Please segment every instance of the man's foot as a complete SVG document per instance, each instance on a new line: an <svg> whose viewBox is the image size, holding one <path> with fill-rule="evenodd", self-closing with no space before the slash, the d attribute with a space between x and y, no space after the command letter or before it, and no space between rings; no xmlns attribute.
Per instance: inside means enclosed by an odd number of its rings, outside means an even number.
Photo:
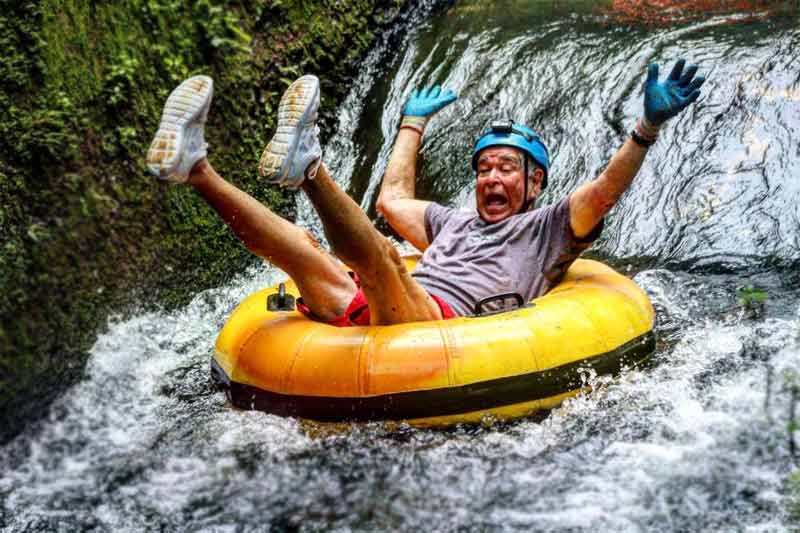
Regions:
<svg viewBox="0 0 800 533"><path fill-rule="evenodd" d="M278 122L276 132L265 148L259 163L259 173L266 181L294 188L299 187L306 177L313 179L321 161L321 149L318 137L318 128L316 124L319 104L319 80L314 75L304 75L291 84L282 96L278 111Z"/></svg>
<svg viewBox="0 0 800 533"><path fill-rule="evenodd" d="M213 94L213 80L207 76L194 76L182 82L169 96L163 110L160 125L147 153L146 160L148 168L153 175L161 179L179 183L185 182L193 166L207 155L207 144L204 139L204 126Z"/></svg>

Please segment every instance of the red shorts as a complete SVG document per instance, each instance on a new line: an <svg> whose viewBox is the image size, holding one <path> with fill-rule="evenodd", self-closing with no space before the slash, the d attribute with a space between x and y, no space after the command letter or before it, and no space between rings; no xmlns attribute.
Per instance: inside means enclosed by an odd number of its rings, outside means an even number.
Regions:
<svg viewBox="0 0 800 533"><path fill-rule="evenodd" d="M339 327L360 326L366 326L370 325L370 312L366 298L360 286L360 281L356 273L350 272L350 274L359 289L342 315L330 320L323 320L316 316L311 310L302 300L302 298L298 298L296 302L297 308L300 313L313 320L335 326ZM432 294L428 293L433 300L437 303L444 319L448 319L457 318L457 316L446 302L437 296Z"/></svg>

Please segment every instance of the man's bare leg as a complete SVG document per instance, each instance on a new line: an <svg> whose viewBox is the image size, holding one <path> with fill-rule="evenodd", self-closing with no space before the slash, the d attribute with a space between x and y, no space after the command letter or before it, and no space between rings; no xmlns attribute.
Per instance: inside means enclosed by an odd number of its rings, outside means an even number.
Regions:
<svg viewBox="0 0 800 533"><path fill-rule="evenodd" d="M323 249L309 233L276 215L259 202L220 177L208 162L204 130L213 95L214 80L208 76L198 75L185 80L169 94L163 110L160 123L146 156L147 169L157 178L177 183L189 183L219 214L249 250L284 270L294 279L307 306L322 319L331 319L341 316L357 292L356 286L338 262Z"/></svg>
<svg viewBox="0 0 800 533"><path fill-rule="evenodd" d="M249 250L283 270L295 281L306 305L323 320L329 320L342 315L357 291L355 284L335 258L323 249L310 233L275 214L257 200L229 183L219 176L206 159L202 159L192 168L187 181L222 218Z"/></svg>
<svg viewBox="0 0 800 533"><path fill-rule="evenodd" d="M372 325L381 325L441 319L442 315L437 303L429 296L427 292L408 272L399 253L389 240L377 231L361 208L334 182L322 164L314 179L306 179L301 186L315 207L323 223L326 236L335 254L351 267L360 276L362 288L369 304Z"/></svg>
<svg viewBox="0 0 800 533"><path fill-rule="evenodd" d="M319 81L314 75L304 75L293 82L284 93L278 107L278 122L275 134L265 147L259 166L259 173L265 181L294 188L302 187L308 195L322 219L326 235L335 253L360 275L363 290L370 307L371 323L376 324L392 324L441 318L440 308L427 293L408 273L396 249L376 230L360 207L340 189L321 165L321 150L316 123L319 103Z"/></svg>

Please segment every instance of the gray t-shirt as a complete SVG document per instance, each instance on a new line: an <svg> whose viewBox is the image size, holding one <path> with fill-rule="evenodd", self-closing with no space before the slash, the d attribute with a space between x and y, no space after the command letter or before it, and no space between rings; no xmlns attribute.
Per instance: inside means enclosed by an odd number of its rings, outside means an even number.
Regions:
<svg viewBox="0 0 800 533"><path fill-rule="evenodd" d="M472 316L477 302L487 297L510 292L519 293L526 302L545 293L558 283L574 260L599 236L603 225L602 220L587 238L575 238L570 225L569 196L554 204L489 224L483 221L476 212L465 212L431 203L425 211L425 228L430 244L411 275L427 290L442 298L458 316Z"/></svg>

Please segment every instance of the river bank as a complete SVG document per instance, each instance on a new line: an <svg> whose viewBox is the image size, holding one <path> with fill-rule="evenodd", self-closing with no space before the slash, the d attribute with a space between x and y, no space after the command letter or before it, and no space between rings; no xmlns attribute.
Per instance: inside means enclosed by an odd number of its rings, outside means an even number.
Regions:
<svg viewBox="0 0 800 533"><path fill-rule="evenodd" d="M254 171L262 148L274 129L277 104L284 87L304 71L318 74L322 83L323 134L336 123L331 115L346 94L355 68L379 31L401 16L405 0L316 2L313 6L298 0L275 2L204 0L194 2L134 0L110 4L50 0L6 3L0 18L0 110L0 317L0 441L14 434L22 425L46 412L50 400L82 375L87 351L111 313L127 313L156 305L170 307L185 303L200 290L217 285L254 261L192 191L155 182L147 176L142 157L156 128L164 100L175 85L188 76L203 73L215 78L215 97L207 129L210 159L221 174L284 216L292 217L294 206L291 196L276 188L260 186Z"/></svg>

